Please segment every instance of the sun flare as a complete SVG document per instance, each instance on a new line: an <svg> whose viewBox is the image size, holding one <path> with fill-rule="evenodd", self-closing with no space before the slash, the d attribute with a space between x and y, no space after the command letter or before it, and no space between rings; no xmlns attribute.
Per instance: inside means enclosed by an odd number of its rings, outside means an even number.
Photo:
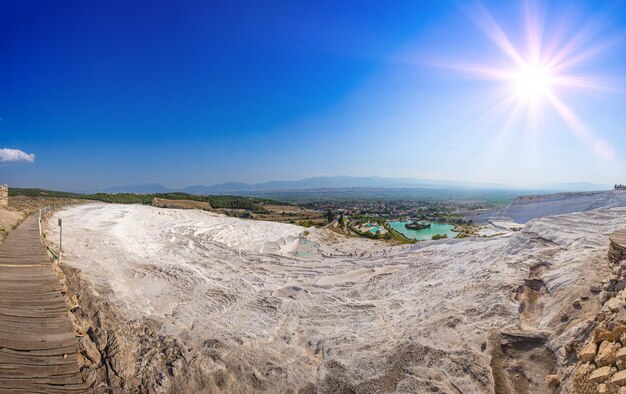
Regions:
<svg viewBox="0 0 626 394"><path fill-rule="evenodd" d="M500 114L508 114L503 134L510 125L519 121L526 121L529 125L526 130L529 136L536 136L545 126L544 120L548 112L557 113L574 137L587 147L604 147L591 149L595 154L604 159L609 160L615 158L615 153L608 143L595 133L567 103L566 98L575 98L576 90L596 90L611 91L611 85L595 76L574 74L578 66L590 60L608 47L585 47L597 27L596 25L584 26L577 31L554 31L552 37L546 34L548 23L543 19L544 15L530 3L525 3L525 35L527 39L527 48L516 47L513 41L485 8L479 4L472 16L476 24L496 46L511 64L494 67L483 63L456 63L446 66L467 72L471 77L499 83L499 87L487 114L497 119Z"/></svg>
<svg viewBox="0 0 626 394"><path fill-rule="evenodd" d="M514 90L522 97L529 100L537 100L543 97L550 92L551 76L548 70L540 66L527 66L519 69L517 73L514 74Z"/></svg>

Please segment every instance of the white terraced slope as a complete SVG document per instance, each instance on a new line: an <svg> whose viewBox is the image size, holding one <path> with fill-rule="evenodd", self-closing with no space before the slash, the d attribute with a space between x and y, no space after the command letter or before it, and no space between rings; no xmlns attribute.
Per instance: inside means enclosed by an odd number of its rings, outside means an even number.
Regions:
<svg viewBox="0 0 626 394"><path fill-rule="evenodd" d="M393 247L367 240L334 239L322 229L311 230L292 225L236 219L202 211L165 209L136 205L94 204L65 208L51 219L64 218L64 264L79 268L87 281L130 319L148 319L159 323L161 333L174 335L185 343L191 355L202 352L202 342L210 340L220 344L197 368L207 375L220 373L248 392L261 381L278 392L315 385L322 393L348 388L357 392L379 391L420 392L437 389L444 392L494 392L495 370L505 375L515 370L494 340L503 332L521 332L545 335L540 361L520 355L514 361L529 370L527 386L534 392L545 392L544 376L559 369L558 349L582 331L600 306L593 298L579 310L568 309L572 301L607 274L608 234L626 225L626 208L605 209L533 220L517 232L498 237L443 241Z"/></svg>
<svg viewBox="0 0 626 394"><path fill-rule="evenodd" d="M491 220L509 220L519 223L525 223L535 218L579 212L584 212L596 209L618 207L626 206L626 190L612 190L608 191L581 192L575 193L560 193L547 195L523 196L515 198L509 205L502 209L478 215L472 219L477 222L485 222Z"/></svg>

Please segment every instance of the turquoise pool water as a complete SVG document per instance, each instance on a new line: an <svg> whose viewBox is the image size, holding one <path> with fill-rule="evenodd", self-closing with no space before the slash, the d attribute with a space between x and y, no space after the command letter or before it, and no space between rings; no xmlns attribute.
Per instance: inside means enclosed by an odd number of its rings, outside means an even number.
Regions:
<svg viewBox="0 0 626 394"><path fill-rule="evenodd" d="M450 238L456 237L457 233L451 230L455 227L453 225L441 223L432 223L430 228L419 230L408 229L404 226L412 221L395 221L389 222L389 226L395 230L409 238L420 241L431 240L433 235L441 235L446 234Z"/></svg>
<svg viewBox="0 0 626 394"><path fill-rule="evenodd" d="M369 229L369 231L373 233L377 233L375 232L379 231L379 228L380 227L376 226Z"/></svg>
<svg viewBox="0 0 626 394"><path fill-rule="evenodd" d="M291 255L298 257L312 257L317 250L319 246L318 244L305 238L301 237L298 242L298 246L295 251L291 252Z"/></svg>

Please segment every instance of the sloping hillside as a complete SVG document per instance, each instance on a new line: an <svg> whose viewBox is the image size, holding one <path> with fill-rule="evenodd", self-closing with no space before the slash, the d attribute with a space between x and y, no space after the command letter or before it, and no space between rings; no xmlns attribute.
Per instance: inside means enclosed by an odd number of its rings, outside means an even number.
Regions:
<svg viewBox="0 0 626 394"><path fill-rule="evenodd" d="M500 209L475 216L471 218L476 222L487 222L491 220L509 220L518 223L525 223L536 218L557 215L579 212L584 212L601 208L609 208L626 206L626 190L611 190L609 191L583 192L571 193L561 193L546 195L523 196L515 198L508 206Z"/></svg>

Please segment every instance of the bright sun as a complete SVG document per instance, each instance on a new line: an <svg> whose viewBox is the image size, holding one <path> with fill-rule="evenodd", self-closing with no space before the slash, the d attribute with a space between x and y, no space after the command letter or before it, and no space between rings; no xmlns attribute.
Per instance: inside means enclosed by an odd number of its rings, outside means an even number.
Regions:
<svg viewBox="0 0 626 394"><path fill-rule="evenodd" d="M568 98L575 94L574 90L613 90L594 75L577 75L572 73L576 68L611 46L590 46L589 41L594 37L598 21L580 27L576 30L554 30L554 36L543 35L549 26L544 19L545 15L539 2L528 1L524 3L525 34L527 41L525 50L520 50L486 9L478 3L471 16L480 28L510 62L510 66L499 61L497 67L481 64L454 63L445 66L467 71L472 77L502 83L494 92L493 101L488 107L486 119L500 119L502 115L508 112L502 132L495 140L500 142L506 137L512 123L519 120L521 114L526 113L528 117L527 129L531 137L538 135L539 130L546 127L544 122L546 110L550 110L558 115L577 139L586 147L591 147L597 155L606 160L614 159L615 153L608 143L597 135L562 98L566 88Z"/></svg>
<svg viewBox="0 0 626 394"><path fill-rule="evenodd" d="M529 100L536 100L548 94L550 90L550 82L551 78L548 70L539 66L527 66L520 69L514 76L514 85L515 91L523 97Z"/></svg>

